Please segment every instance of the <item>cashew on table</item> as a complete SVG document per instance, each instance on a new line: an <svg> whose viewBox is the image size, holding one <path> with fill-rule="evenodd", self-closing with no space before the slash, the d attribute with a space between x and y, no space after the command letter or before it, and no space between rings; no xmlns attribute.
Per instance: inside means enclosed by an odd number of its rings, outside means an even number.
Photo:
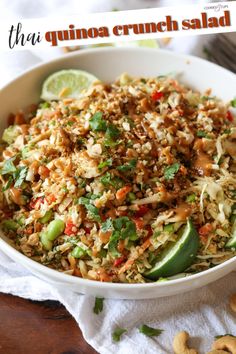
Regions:
<svg viewBox="0 0 236 354"><path fill-rule="evenodd" d="M229 336L225 336L218 339L213 343L212 348L214 350L220 352L225 353L224 351L225 349L226 353L236 354L236 338L234 337Z"/></svg>
<svg viewBox="0 0 236 354"><path fill-rule="evenodd" d="M198 354L198 352L194 349L190 349L187 344L189 338L189 334L187 332L183 331L181 332L179 332L174 338L173 345L174 353L177 354Z"/></svg>

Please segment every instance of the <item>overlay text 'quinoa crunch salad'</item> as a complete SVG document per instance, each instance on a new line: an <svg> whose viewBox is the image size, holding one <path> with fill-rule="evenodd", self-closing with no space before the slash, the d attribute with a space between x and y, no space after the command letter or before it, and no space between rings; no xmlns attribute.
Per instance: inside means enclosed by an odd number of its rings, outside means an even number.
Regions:
<svg viewBox="0 0 236 354"><path fill-rule="evenodd" d="M1 147L0 176L1 181L0 206L1 225L5 235L9 238L17 249L32 259L49 267L78 277L105 282L136 283L148 282L184 272L190 274L208 269L236 255L236 123L229 106L207 92L202 95L179 84L175 79L165 76L154 78L132 78L124 74L112 84L96 83L78 98L68 98L43 102L26 113L21 112L10 116L10 125L3 133Z"/></svg>

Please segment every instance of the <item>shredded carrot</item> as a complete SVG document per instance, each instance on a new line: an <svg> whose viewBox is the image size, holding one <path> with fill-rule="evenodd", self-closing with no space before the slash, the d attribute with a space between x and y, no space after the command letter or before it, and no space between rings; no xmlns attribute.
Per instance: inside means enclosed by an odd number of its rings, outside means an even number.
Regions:
<svg viewBox="0 0 236 354"><path fill-rule="evenodd" d="M116 192L116 198L117 200L121 200L125 199L126 195L132 190L131 186L125 186L121 188Z"/></svg>

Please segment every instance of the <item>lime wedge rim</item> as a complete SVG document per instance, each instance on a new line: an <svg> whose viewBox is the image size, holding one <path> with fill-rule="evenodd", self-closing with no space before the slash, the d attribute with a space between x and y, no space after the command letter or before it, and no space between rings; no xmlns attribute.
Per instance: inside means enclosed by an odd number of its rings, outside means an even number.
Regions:
<svg viewBox="0 0 236 354"><path fill-rule="evenodd" d="M88 90L95 82L99 82L98 78L92 74L86 71L77 69L64 69L55 72L48 76L43 83L40 98L45 101L59 100L66 98L80 98L86 90Z"/></svg>

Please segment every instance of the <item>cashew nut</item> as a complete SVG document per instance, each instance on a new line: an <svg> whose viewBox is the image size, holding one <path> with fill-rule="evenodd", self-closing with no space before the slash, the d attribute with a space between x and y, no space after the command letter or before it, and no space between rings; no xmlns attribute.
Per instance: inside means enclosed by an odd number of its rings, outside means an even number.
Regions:
<svg viewBox="0 0 236 354"><path fill-rule="evenodd" d="M229 336L225 336L220 338L213 343L212 348L214 350L226 350L232 354L236 354L236 338L234 337Z"/></svg>
<svg viewBox="0 0 236 354"><path fill-rule="evenodd" d="M188 348L187 344L188 338L189 340L189 335L187 332L183 331L181 332L179 332L174 338L173 345L174 353L177 354L198 354L198 352L194 349L192 349Z"/></svg>
<svg viewBox="0 0 236 354"><path fill-rule="evenodd" d="M230 298L230 302L229 303L231 308L233 312L236 312L236 294L233 294Z"/></svg>

